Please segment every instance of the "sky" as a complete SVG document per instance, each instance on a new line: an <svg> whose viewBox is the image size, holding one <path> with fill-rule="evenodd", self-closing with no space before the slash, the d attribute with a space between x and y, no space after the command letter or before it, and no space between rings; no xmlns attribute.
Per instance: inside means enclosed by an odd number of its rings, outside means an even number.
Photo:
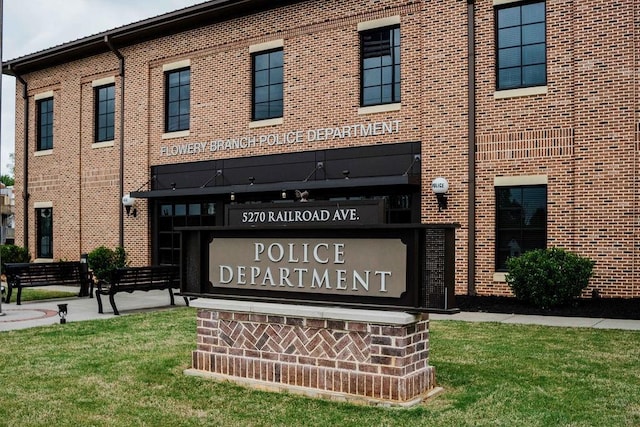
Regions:
<svg viewBox="0 0 640 427"><path fill-rule="evenodd" d="M118 27L204 2L203 0L0 0L3 4L2 49L2 60L7 61ZM3 75L2 78L0 166L0 175L9 174L10 153L15 152L15 81L13 77Z"/></svg>

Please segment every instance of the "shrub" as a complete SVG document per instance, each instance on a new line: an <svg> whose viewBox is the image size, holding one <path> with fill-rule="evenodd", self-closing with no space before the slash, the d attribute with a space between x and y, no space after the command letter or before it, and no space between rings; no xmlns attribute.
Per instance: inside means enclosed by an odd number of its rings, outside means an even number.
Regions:
<svg viewBox="0 0 640 427"><path fill-rule="evenodd" d="M8 263L26 263L31 261L31 257L29 253L26 248L10 244L0 246L1 268L1 273L6 275L5 264Z"/></svg>
<svg viewBox="0 0 640 427"><path fill-rule="evenodd" d="M508 273L507 282L513 292L518 299L541 308L548 308L569 303L573 299L579 296L588 285L595 262L587 258L572 253L560 248L550 248L527 251L519 257L509 258L507 262Z"/></svg>
<svg viewBox="0 0 640 427"><path fill-rule="evenodd" d="M123 247L118 247L114 250L108 248L104 246L101 246L88 253L87 259L89 267L93 272L95 278L109 282L111 282L113 278L113 274L117 268L126 267L128 264L127 255Z"/></svg>

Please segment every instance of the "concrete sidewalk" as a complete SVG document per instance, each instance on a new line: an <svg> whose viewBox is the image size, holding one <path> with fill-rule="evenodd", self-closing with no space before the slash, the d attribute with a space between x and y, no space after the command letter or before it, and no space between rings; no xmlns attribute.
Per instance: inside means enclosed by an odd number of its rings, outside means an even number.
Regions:
<svg viewBox="0 0 640 427"><path fill-rule="evenodd" d="M29 328L36 326L45 326L59 323L58 304L64 303L68 304L67 322L72 322L95 319L106 319L115 317L107 298L103 297L103 306L105 314L99 314L96 298L81 297L32 302L25 302L21 305L2 303L1 307L3 315L0 316L0 332L4 331ZM462 312L455 314L430 314L430 319L434 321L456 320L474 322L494 322L512 324L530 324L563 327L582 327L600 329L616 329L640 331L640 320L629 320L594 318L545 316L492 313L468 312ZM145 311L171 308L168 290L159 291L139 292L116 294L115 300L121 315L125 315ZM176 306L185 306L184 298L175 296ZM55 288L77 293L77 288L61 288Z"/></svg>
<svg viewBox="0 0 640 427"><path fill-rule="evenodd" d="M15 304L15 297L12 296L13 303L2 303L1 307L3 315L0 315L0 332L9 330L24 329L37 326L45 326L59 323L60 319L58 315L58 304L64 303L68 305L67 323L96 319L105 319L116 317L113 313L108 297L102 297L104 314L99 314L97 300L89 297L75 297L29 302L24 302L20 305ZM165 309L171 308L168 290L153 290L146 292L121 293L115 295L115 301L121 315L136 313L143 311ZM78 292L78 288L68 287L57 287L54 289L72 292ZM186 306L183 297L175 296L176 306Z"/></svg>
<svg viewBox="0 0 640 427"><path fill-rule="evenodd" d="M612 319L600 318L568 317L528 315L496 313L474 312L461 312L456 314L430 314L430 319L436 321L456 320L474 322L494 322L510 324L540 325L562 327L580 327L600 329L614 329L640 331L640 320Z"/></svg>

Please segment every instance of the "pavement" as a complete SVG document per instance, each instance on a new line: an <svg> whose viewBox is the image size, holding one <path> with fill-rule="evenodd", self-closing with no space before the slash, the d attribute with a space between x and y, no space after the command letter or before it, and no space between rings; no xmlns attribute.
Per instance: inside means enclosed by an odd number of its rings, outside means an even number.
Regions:
<svg viewBox="0 0 640 427"><path fill-rule="evenodd" d="M58 313L58 304L67 304L67 314L66 319L67 323L87 320L100 319L106 319L115 317L107 298L103 297L104 314L99 314L96 298L82 297L73 297L60 299L29 302L24 302L18 306L15 302L9 303L1 302L0 327L0 332L61 323ZM542 325L560 327L576 327L600 329L612 329L640 331L640 320L546 316L477 312L460 312L453 314L442 314L430 313L430 319L436 321L446 321L453 320L473 322L493 322L509 324ZM157 291L125 293L115 295L115 300L121 315L171 308L168 290ZM185 305L184 299L176 295L175 300L177 308ZM57 287L57 289L75 292L79 288Z"/></svg>

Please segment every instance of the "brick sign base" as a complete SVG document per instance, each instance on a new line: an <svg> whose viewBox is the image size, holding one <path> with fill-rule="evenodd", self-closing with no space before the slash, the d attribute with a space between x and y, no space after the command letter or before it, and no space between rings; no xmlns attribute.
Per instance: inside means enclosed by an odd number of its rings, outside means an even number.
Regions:
<svg viewBox="0 0 640 427"><path fill-rule="evenodd" d="M197 316L197 349L193 353L193 367L185 373L225 380L261 389L299 393L308 396L373 404L411 406L420 402L441 389L435 387L435 369L428 364L429 346L428 316L403 313L302 306L206 299L196 299L191 304L199 308Z"/></svg>

